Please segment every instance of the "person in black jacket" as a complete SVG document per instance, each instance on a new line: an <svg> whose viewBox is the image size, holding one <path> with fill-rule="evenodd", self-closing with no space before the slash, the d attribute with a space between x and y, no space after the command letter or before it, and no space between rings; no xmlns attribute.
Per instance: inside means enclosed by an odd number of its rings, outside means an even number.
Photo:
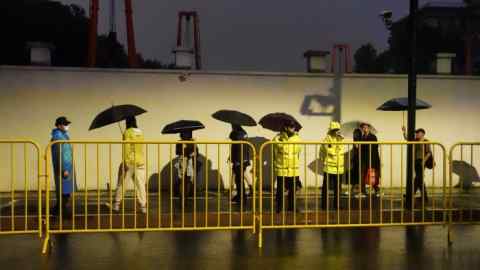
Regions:
<svg viewBox="0 0 480 270"><path fill-rule="evenodd" d="M176 182L174 188L174 195L184 197L184 193L187 196L193 196L194 188L195 188L193 183L194 177L200 169L200 165L197 158L198 152L198 148L195 144L177 143L175 151L178 158L175 167L177 170L177 175ZM180 139L183 141L193 141L192 131L185 131L180 133Z"/></svg>
<svg viewBox="0 0 480 270"><path fill-rule="evenodd" d="M244 203L247 198L245 192L245 185L243 179L246 173L246 169L250 166L250 153L248 145L242 144L231 144L231 153L230 160L232 164L232 168L234 175L236 189L237 193L232 199L233 202L240 203L243 198ZM245 141L247 137L246 131L240 126L236 125L232 125L232 130L229 137L232 141Z"/></svg>
<svg viewBox="0 0 480 270"><path fill-rule="evenodd" d="M366 193L366 184L364 180L368 177L368 172L373 169L376 175L375 176L377 180L373 186L374 191L378 196L380 191L379 186L380 164L380 160L378 144L363 144L356 147L355 151L357 156L358 164L353 168L357 170L356 174L359 174L358 181L360 185L361 193L364 194ZM354 141L369 142L378 142L377 137L371 132L371 128L370 124L366 123L360 123L360 129L361 133L354 137Z"/></svg>

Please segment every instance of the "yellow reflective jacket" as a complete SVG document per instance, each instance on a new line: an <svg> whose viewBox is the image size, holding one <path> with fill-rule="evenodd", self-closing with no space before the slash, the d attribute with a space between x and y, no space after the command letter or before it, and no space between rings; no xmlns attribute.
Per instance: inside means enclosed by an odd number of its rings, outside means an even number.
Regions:
<svg viewBox="0 0 480 270"><path fill-rule="evenodd" d="M344 138L337 136L333 136L328 134L323 142L326 143L322 147L321 157L324 161L324 172L330 174L344 174L344 145L338 144L329 144L336 142L342 142Z"/></svg>
<svg viewBox="0 0 480 270"><path fill-rule="evenodd" d="M124 144L123 156L123 160L127 165L134 166L134 165L139 166L144 165L145 161L144 160L144 145L140 144ZM140 129L136 128L129 128L124 132L123 137L123 141L144 141L143 133Z"/></svg>
<svg viewBox="0 0 480 270"><path fill-rule="evenodd" d="M283 176L288 177L299 176L299 155L301 151L301 146L297 144L273 144L274 158L274 163L275 171L277 176ZM273 140L273 142L299 142L301 137L296 133L290 137L284 132L280 132Z"/></svg>

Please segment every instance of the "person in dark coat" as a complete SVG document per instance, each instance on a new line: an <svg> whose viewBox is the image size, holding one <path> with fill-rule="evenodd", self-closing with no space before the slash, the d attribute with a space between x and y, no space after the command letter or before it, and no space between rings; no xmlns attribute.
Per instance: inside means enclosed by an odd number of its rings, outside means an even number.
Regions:
<svg viewBox="0 0 480 270"><path fill-rule="evenodd" d="M232 164L232 168L234 175L235 183L237 194L232 198L232 202L240 203L243 198L244 203L247 199L245 191L245 185L243 179L246 174L246 170L250 165L250 153L248 145L242 144L231 144L231 153L230 160ZM232 130L229 137L232 141L245 141L247 138L247 134L245 130L240 126L236 125L232 125Z"/></svg>
<svg viewBox="0 0 480 270"><path fill-rule="evenodd" d="M52 144L52 157L53 169L56 191L56 204L52 211L52 215L59 215L62 211L64 216L68 217L70 216L67 210L67 205L69 201L71 192L74 192L75 184L75 178L72 147L69 143ZM68 133L70 122L66 117L62 116L57 118L55 122L56 128L52 130L51 137L52 142L60 140L68 141L70 138Z"/></svg>
<svg viewBox="0 0 480 270"><path fill-rule="evenodd" d="M369 169L375 170L376 178L378 180L380 173L380 160L378 144L363 144L358 146L356 150L358 159L358 164L355 169L360 173L358 180L360 185L361 193L366 195L366 186L365 179L366 179ZM367 123L361 123L360 128L361 132L360 137L356 137L356 141L367 142L378 142L377 138L371 131L371 126ZM374 191L378 196L380 193L379 186L379 182L377 180L373 186Z"/></svg>
<svg viewBox="0 0 480 270"><path fill-rule="evenodd" d="M191 144L177 143L175 152L178 158L175 167L177 170L177 175L176 182L174 188L174 195L177 196L184 195L189 196L193 196L194 190L194 186L193 181L196 174L200 169L200 165L197 158L198 152L198 148L195 144ZM193 141L192 131L185 131L180 133L180 139L183 141Z"/></svg>

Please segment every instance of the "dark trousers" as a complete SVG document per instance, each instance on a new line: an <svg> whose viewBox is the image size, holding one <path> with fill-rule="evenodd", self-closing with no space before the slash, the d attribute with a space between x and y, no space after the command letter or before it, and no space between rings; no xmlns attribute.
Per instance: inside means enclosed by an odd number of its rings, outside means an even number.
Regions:
<svg viewBox="0 0 480 270"><path fill-rule="evenodd" d="M63 213L64 218L68 218L64 216L68 216L69 214L67 210L67 205L69 201L70 197L70 194L64 194L60 195L59 193L61 192L57 192L57 200L55 205L53 209L52 210L52 215L56 216L60 214L60 212L64 212ZM62 209L59 208L61 207Z"/></svg>
<svg viewBox="0 0 480 270"><path fill-rule="evenodd" d="M182 178L177 178L175 182L176 182L174 188L174 195L180 197L189 197L193 196L194 190L193 182L192 181L192 177L186 175L182 181Z"/></svg>
<svg viewBox="0 0 480 270"><path fill-rule="evenodd" d="M337 209L337 207L339 203L339 192L341 187L340 184L340 180L342 176L342 174L332 174L324 173L322 189L322 199L321 206L324 211L327 207L327 198L328 200L327 194L328 196L327 184L328 182L328 189L334 191L334 200L332 204L333 205L333 209Z"/></svg>
<svg viewBox="0 0 480 270"><path fill-rule="evenodd" d="M414 164L415 176L414 180L413 181L413 190L412 187L412 180L411 182L408 178L407 180L406 191L406 201L405 205L408 209L412 207L412 198L414 198L415 193L420 190L421 193L423 188L423 193L422 195L426 203L428 200L427 189L424 183L424 171L423 160L421 159L416 159Z"/></svg>
<svg viewBox="0 0 480 270"><path fill-rule="evenodd" d="M419 189L421 193L423 187L423 192L422 196L424 196L425 200L428 200L427 191L426 187L424 184L424 171L423 160L419 159L415 160L415 174L414 185L413 196ZM410 189L411 191L411 186Z"/></svg>
<svg viewBox="0 0 480 270"><path fill-rule="evenodd" d="M277 176L277 180L276 201L276 211L277 213L281 212L284 209L284 193L286 189L288 192L287 198L287 202L285 206L286 211L293 211L294 209L296 182L300 180L298 176L293 177L289 177Z"/></svg>
<svg viewBox="0 0 480 270"><path fill-rule="evenodd" d="M234 165L233 167L234 179L236 187L237 193L237 195L239 199L242 198L245 200L246 199L245 194L245 185L243 179L244 174L247 167L248 166Z"/></svg>

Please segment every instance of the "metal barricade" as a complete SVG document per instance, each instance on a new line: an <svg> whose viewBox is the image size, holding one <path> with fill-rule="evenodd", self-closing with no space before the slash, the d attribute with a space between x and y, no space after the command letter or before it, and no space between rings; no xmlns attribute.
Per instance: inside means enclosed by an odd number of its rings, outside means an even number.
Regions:
<svg viewBox="0 0 480 270"><path fill-rule="evenodd" d="M259 211L259 247L262 247L262 234L264 229L303 228L375 227L383 226L448 224L448 193L446 152L444 146L438 143L425 141L426 142L344 142L340 143L306 142L291 143L287 142L268 142L263 144L259 152L259 160L270 160L260 167ZM412 147L412 178L407 180L407 150ZM287 174L279 168L292 168ZM432 154L433 159L429 160L427 152ZM376 154L379 164L375 165ZM292 153L299 156L292 159ZM285 155L285 151L294 151ZM282 160L287 155L291 158ZM268 180L264 175L270 175Z"/></svg>
<svg viewBox="0 0 480 270"><path fill-rule="evenodd" d="M460 142L455 144L450 148L449 155L449 187L450 207L451 211L449 217L451 224L457 224L480 223L480 193L477 187L480 186L480 177L477 169L480 165L480 142Z"/></svg>
<svg viewBox="0 0 480 270"><path fill-rule="evenodd" d="M41 238L42 234L42 207L40 177L40 153L38 144L32 141L26 140L0 140L0 156L2 161L0 167L0 234L16 234L37 233Z"/></svg>
<svg viewBox="0 0 480 270"><path fill-rule="evenodd" d="M105 232L160 231L251 230L255 231L255 207L256 202L255 179L256 171L254 159L256 155L254 146L247 142L222 141L218 142L194 141L168 142L162 141L58 141L50 143L46 150L46 170L47 174L46 197L46 236L43 247L43 254L47 250L51 234L70 233ZM71 167L67 173L61 163L65 159L61 151L71 152ZM240 187L235 190L235 176ZM61 158L52 159L52 153ZM232 160L245 160L234 164ZM54 190L53 179L58 183ZM232 157L232 150L239 156ZM246 185L244 179L249 179Z"/></svg>

